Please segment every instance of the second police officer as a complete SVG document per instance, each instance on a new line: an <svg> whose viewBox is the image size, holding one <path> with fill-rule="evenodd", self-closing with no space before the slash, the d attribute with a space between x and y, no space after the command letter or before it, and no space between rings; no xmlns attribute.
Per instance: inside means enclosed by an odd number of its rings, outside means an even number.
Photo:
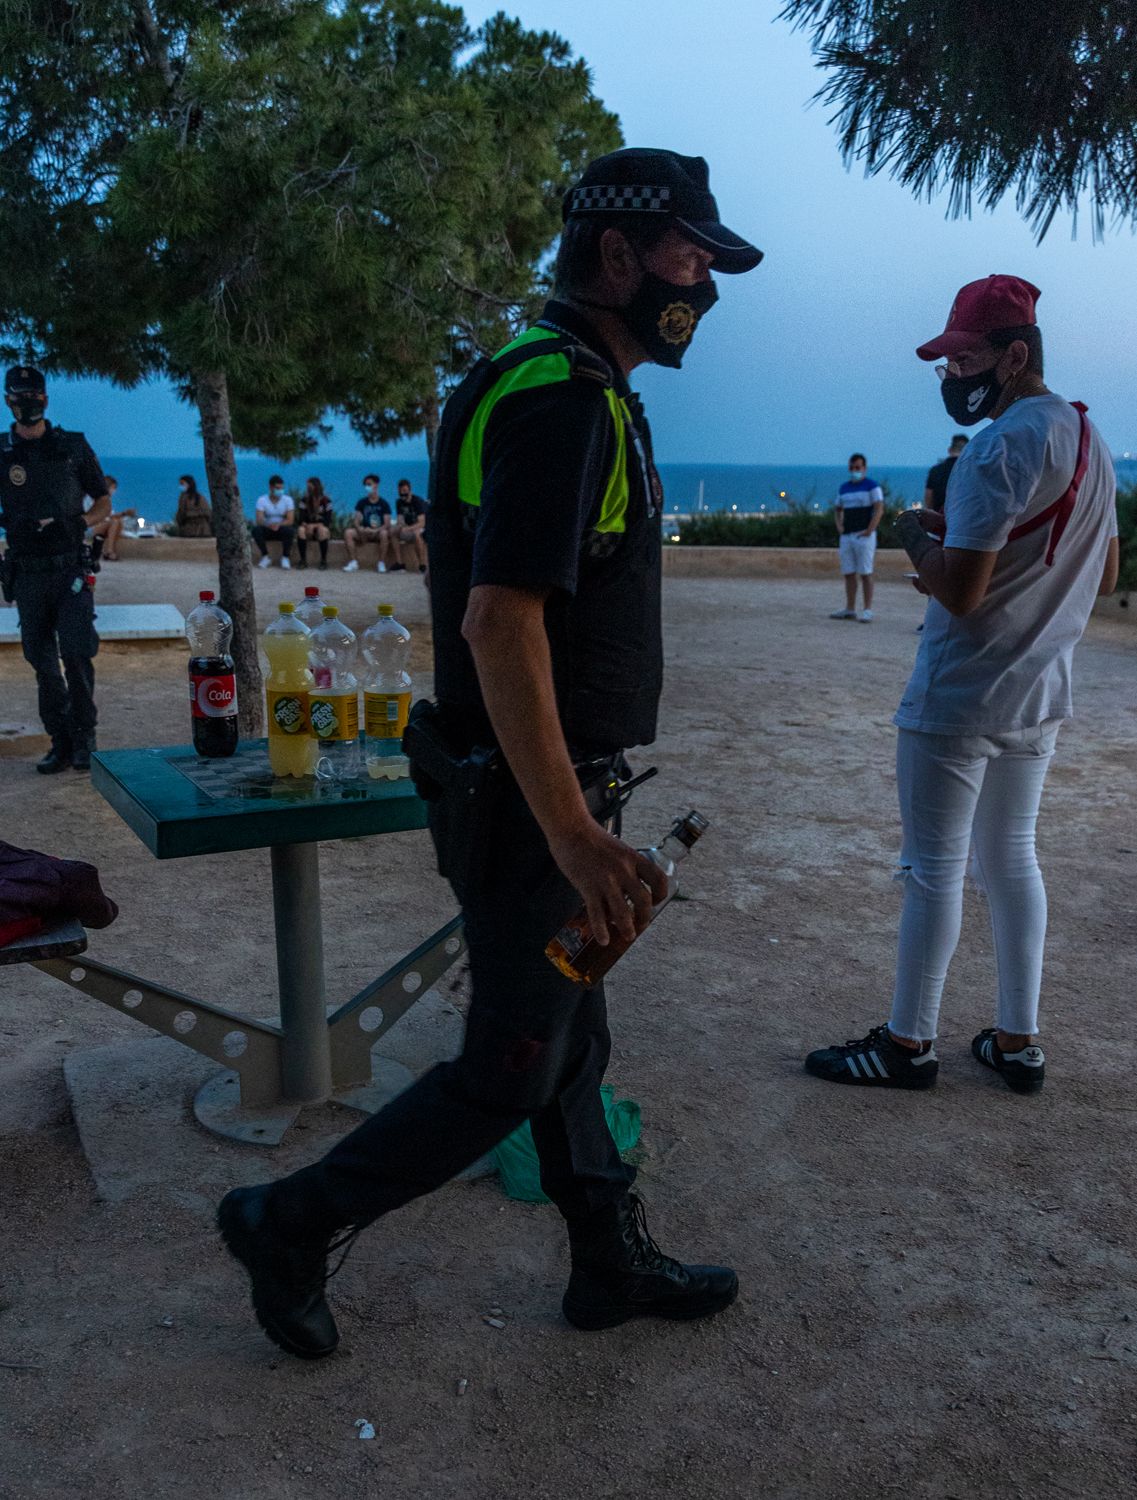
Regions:
<svg viewBox="0 0 1137 1500"><path fill-rule="evenodd" d="M734 1300L738 1278L727 1267L682 1265L657 1249L607 1125L599 1088L611 1050L603 986L581 988L560 974L544 956L545 945L584 899L597 937L641 931L665 890L659 870L606 827L614 779L627 775L622 751L654 740L662 673L660 587L661 495L648 425L626 377L640 363L679 367L700 318L717 300L711 269L736 274L756 267L762 253L720 223L704 159L630 148L596 160L566 197L554 296L536 325L472 371L446 406L435 455L428 534L438 704L417 705L407 743L417 782L427 799L439 863L463 906L473 992L463 1053L435 1068L312 1165L278 1182L227 1194L218 1216L227 1245L251 1274L254 1307L271 1339L309 1359L333 1351L338 1333L323 1293L325 1254L334 1235L358 1228L455 1177L529 1119L546 1192L567 1221L572 1267L563 1312L579 1328L599 1329L645 1314L686 1321L715 1313Z"/></svg>
<svg viewBox="0 0 1137 1500"><path fill-rule="evenodd" d="M52 745L35 769L47 775L68 769L88 770L96 733L93 659L98 649L93 596L86 582L85 529L109 516L112 502L97 458L81 433L62 430L46 419L47 394L44 376L36 369L20 365L6 372L5 399L16 420L0 440L0 519L7 536L5 595L17 604L23 654L37 677L39 714ZM85 496L94 502L84 515Z"/></svg>

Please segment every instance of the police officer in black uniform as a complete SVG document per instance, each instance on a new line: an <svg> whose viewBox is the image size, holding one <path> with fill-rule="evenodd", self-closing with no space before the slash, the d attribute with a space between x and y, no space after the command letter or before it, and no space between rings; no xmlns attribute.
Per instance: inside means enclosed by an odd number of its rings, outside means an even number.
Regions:
<svg viewBox="0 0 1137 1500"><path fill-rule="evenodd" d="M43 374L32 367L14 367L5 374L5 399L16 420L0 441L0 524L6 529L5 595L17 604L24 657L36 672L40 715L52 747L35 769L49 775L71 767L86 772L95 743L94 658L98 648L93 596L86 582L85 529L110 515L111 497L97 458L81 433L64 431L46 420L47 393ZM82 504L88 495L94 503L85 515Z"/></svg>
<svg viewBox="0 0 1137 1500"><path fill-rule="evenodd" d="M573 1267L562 1310L575 1327L599 1330L645 1314L686 1321L719 1311L735 1298L738 1279L727 1267L681 1265L656 1247L605 1121L599 1089L610 1051L603 987L578 987L549 963L544 947L584 900L596 936L633 938L666 890L659 870L611 832L615 786L628 775L622 751L654 739L662 672L660 609L661 491L647 422L626 376L646 360L678 368L699 320L717 298L711 271L745 272L762 254L720 223L704 160L662 151L624 150L595 161L567 197L555 295L537 325L473 371L446 406L436 451L428 529L438 704L416 706L406 743L419 789L427 799L439 863L463 905L473 993L462 1056L437 1066L315 1164L273 1184L235 1190L222 1201L218 1220L227 1245L251 1274L254 1308L269 1337L295 1354L314 1359L335 1349L338 1334L322 1290L329 1242L449 1180L529 1119L546 1192L566 1219Z"/></svg>

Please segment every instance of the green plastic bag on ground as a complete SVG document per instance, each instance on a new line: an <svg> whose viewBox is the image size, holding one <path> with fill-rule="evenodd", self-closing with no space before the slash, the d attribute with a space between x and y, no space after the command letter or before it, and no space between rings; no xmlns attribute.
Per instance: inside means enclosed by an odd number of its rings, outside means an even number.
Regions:
<svg viewBox="0 0 1137 1500"><path fill-rule="evenodd" d="M549 1203L540 1185L539 1165L530 1125L527 1121L495 1148L493 1156L505 1194L515 1200L532 1203ZM641 1112L638 1103L629 1099L615 1100L612 1086L605 1084L600 1090L609 1129L622 1156L638 1144L641 1134Z"/></svg>

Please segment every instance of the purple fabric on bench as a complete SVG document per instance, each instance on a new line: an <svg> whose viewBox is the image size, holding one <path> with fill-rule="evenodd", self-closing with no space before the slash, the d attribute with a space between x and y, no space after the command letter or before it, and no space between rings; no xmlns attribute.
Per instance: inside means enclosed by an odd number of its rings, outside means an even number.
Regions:
<svg viewBox="0 0 1137 1500"><path fill-rule="evenodd" d="M84 862L61 859L37 851L24 849L0 841L0 923L14 922L27 917L37 917L46 920L76 919L88 928L104 928L118 916L118 907L102 890L96 868Z"/></svg>

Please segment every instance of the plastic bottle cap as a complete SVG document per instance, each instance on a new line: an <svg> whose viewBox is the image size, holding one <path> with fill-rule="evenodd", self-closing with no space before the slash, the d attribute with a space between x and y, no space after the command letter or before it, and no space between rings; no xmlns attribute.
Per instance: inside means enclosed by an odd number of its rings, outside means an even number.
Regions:
<svg viewBox="0 0 1137 1500"><path fill-rule="evenodd" d="M377 613L383 617L393 617L394 613L394 608L392 604L380 603L377 607Z"/></svg>
<svg viewBox="0 0 1137 1500"><path fill-rule="evenodd" d="M291 602L280 602L278 606L279 613L282 615L291 615L294 611L295 605Z"/></svg>
<svg viewBox="0 0 1137 1500"><path fill-rule="evenodd" d="M210 602L214 600L216 594L211 590L202 590L199 595L199 599L203 602Z"/></svg>
<svg viewBox="0 0 1137 1500"><path fill-rule="evenodd" d="M319 586L310 586L305 588L305 594L306 598L319 598Z"/></svg>
<svg viewBox="0 0 1137 1500"><path fill-rule="evenodd" d="M337 606L326 604L322 607L322 616L327 619L336 618L339 612Z"/></svg>

